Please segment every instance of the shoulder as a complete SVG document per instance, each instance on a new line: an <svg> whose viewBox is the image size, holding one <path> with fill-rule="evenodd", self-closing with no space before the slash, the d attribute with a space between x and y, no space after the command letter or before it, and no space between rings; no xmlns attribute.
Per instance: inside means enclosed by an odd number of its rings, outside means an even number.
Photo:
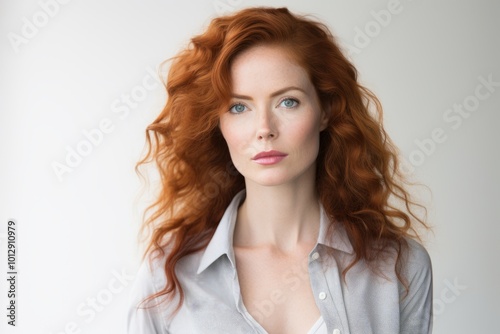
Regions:
<svg viewBox="0 0 500 334"><path fill-rule="evenodd" d="M432 274L432 266L430 257L426 249L418 242L412 239L407 239L408 248L406 254L403 254L400 265L403 282L399 282L400 295L402 298L402 305L412 304L412 300L420 300L420 303L425 302L430 309L429 302L432 298L432 287L433 283Z"/></svg>
<svg viewBox="0 0 500 334"><path fill-rule="evenodd" d="M432 310L433 288L432 268L430 256L425 248L415 240L407 239L408 248L407 253L402 260L402 273L405 284L400 283L399 287L401 300L400 303L400 315L401 333L430 333L432 330Z"/></svg>
<svg viewBox="0 0 500 334"><path fill-rule="evenodd" d="M127 333L142 334L163 332L167 325L168 306L164 303L159 303L158 299L148 301L147 298L161 291L166 282L163 270L164 257L152 258L148 255L140 265L129 295L127 323Z"/></svg>
<svg viewBox="0 0 500 334"><path fill-rule="evenodd" d="M162 289L166 281L163 269L163 265L165 258L165 256L153 258L150 254L144 258L139 267L131 291L130 295L132 299L131 302L136 304L137 307L143 307L143 301L150 296L155 294Z"/></svg>
<svg viewBox="0 0 500 334"><path fill-rule="evenodd" d="M164 270L165 256L152 257L154 256L148 254L142 262L139 268L137 275L137 281L150 286L152 292L156 293L161 286L165 283L165 277Z"/></svg>
<svg viewBox="0 0 500 334"><path fill-rule="evenodd" d="M432 272L432 265L430 256L427 250L420 243L413 239L407 238L406 241L408 246L407 250L402 259L402 265L403 273L410 282L416 275L430 276Z"/></svg>

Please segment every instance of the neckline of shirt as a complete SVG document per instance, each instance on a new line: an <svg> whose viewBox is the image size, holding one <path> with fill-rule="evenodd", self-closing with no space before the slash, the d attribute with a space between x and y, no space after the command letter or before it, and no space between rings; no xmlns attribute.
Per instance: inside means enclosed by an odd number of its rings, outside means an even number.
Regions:
<svg viewBox="0 0 500 334"><path fill-rule="evenodd" d="M246 190L240 190L234 197L224 213L212 238L203 252L203 254L196 274L200 274L219 258L225 254L228 258L233 268L235 268L235 258L233 246L233 237L236 221L238 208L241 202L244 198L246 194ZM319 244L351 254L354 252L351 244L344 229L340 223L334 223L334 230L331 238L327 238L327 231L330 225L330 220L320 202L320 227L317 244Z"/></svg>

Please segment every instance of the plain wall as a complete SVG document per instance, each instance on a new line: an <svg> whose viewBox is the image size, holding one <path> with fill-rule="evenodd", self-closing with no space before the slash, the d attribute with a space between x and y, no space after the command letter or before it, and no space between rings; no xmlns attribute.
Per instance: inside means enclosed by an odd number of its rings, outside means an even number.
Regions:
<svg viewBox="0 0 500 334"><path fill-rule="evenodd" d="M248 0L186 1L72 1L40 0L13 1L1 0L0 5L0 252L0 316L2 333L124 333L128 291L140 260L137 233L148 197L140 197L141 183L132 168L143 152L145 127L154 119L164 104L164 89L154 76L157 66L187 44L189 37L202 31L210 19L222 12L257 5L287 6L298 13L311 14L328 24L359 70L361 82L376 93L383 104L386 130L400 149L414 180L427 185L433 194L420 187L413 190L428 206L428 220L434 231L423 236L432 258L434 274L435 333L494 333L500 310L500 267L497 262L500 255L500 179L499 133L500 119L500 39L500 3L495 1L381 1L252 1ZM17 221L18 316L16 328L6 325L6 225L9 218ZM68 156L72 150L85 152L81 160ZM107 132L100 137L93 129Z"/></svg>

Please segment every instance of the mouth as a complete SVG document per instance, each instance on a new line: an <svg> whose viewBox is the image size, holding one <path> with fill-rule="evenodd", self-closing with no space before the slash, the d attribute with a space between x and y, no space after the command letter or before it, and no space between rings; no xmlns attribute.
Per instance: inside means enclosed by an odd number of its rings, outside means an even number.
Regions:
<svg viewBox="0 0 500 334"><path fill-rule="evenodd" d="M262 165L270 165L275 164L283 160L288 154L278 151L274 150L270 150L272 151L261 152L256 155L251 159L254 161Z"/></svg>

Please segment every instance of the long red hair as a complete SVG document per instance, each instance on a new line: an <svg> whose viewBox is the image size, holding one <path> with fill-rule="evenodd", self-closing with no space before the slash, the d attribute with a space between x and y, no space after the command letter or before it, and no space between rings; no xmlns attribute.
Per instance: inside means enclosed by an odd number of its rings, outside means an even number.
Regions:
<svg viewBox="0 0 500 334"><path fill-rule="evenodd" d="M231 92L230 70L232 59L242 51L258 44L280 45L307 71L316 90L323 108L331 111L328 127L320 133L320 148L317 160L316 187L326 213L336 222L344 226L355 252L354 261L344 269L344 274L361 259L374 264L384 250L391 248L397 250L396 272L402 283L401 264L407 248L406 237L416 237L415 222L426 224L411 210L414 205L404 187L404 181L398 169L397 151L384 131L381 120L382 107L374 95L358 83L356 69L344 55L327 27L321 23L306 17L292 14L285 8L248 8L229 16L214 18L204 33L193 38L189 46L173 58L166 82L167 102L159 116L146 130L148 151L136 168L153 161L159 172L161 183L157 200L145 211L150 213L142 226L152 233L145 253L164 258L164 269L167 281L166 286L150 299L162 296L171 297L178 293L182 304L183 292L175 272L176 265L181 258L204 249L215 231L225 210L236 193L245 188L243 176L237 172L232 164L227 146L218 127L219 116L227 110ZM400 210L393 200L404 204Z"/></svg>

